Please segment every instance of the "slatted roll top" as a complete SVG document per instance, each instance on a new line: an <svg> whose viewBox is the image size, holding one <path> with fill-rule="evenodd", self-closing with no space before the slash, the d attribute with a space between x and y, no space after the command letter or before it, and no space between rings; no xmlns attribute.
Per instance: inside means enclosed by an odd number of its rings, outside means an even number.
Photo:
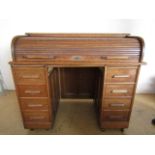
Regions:
<svg viewBox="0 0 155 155"><path fill-rule="evenodd" d="M142 38L130 36L129 34L48 34L32 33L28 33L24 36L16 36L12 41L12 53L14 61L57 61L88 61L92 59L100 61L120 61L125 62L129 61L134 62L141 62L143 53L143 42Z"/></svg>

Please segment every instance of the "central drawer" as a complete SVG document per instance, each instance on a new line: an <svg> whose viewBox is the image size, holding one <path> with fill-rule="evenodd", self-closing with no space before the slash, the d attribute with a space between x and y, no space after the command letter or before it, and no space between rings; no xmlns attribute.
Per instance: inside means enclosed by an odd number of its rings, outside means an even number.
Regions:
<svg viewBox="0 0 155 155"><path fill-rule="evenodd" d="M48 96L47 89L46 85L19 85L17 86L18 92L20 97L47 97Z"/></svg>
<svg viewBox="0 0 155 155"><path fill-rule="evenodd" d="M48 99L40 98L29 98L31 99L27 98L23 98L25 99L21 98L19 99L23 110L26 111L31 111L35 110L42 111L48 111Z"/></svg>
<svg viewBox="0 0 155 155"><path fill-rule="evenodd" d="M134 82L136 81L137 69L137 68L120 67L119 67L108 67L107 72L106 78L106 82L112 83L123 82Z"/></svg>
<svg viewBox="0 0 155 155"><path fill-rule="evenodd" d="M124 84L119 84L121 85L113 84L114 85L108 84L110 85L105 85L105 97L132 97L132 96L134 92L134 86L136 85L132 84L134 85Z"/></svg>

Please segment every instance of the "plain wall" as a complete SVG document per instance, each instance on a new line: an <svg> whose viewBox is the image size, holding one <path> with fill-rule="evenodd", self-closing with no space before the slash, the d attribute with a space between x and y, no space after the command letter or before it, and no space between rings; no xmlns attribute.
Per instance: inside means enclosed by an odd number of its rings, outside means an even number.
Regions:
<svg viewBox="0 0 155 155"><path fill-rule="evenodd" d="M144 60L148 65L142 66L139 79L137 90L138 93L155 93L155 62L154 58L155 46L154 40L155 32L155 20L134 20L130 19L108 20L110 19L105 20L101 20L100 17L89 17L81 16L79 17L77 13L74 17L68 14L64 19L64 14L56 14L50 18L42 18L42 20L38 19L40 18L25 20L27 19L15 19L13 20L8 18L6 19L1 19L0 22L0 68L4 81L4 85L6 89L14 89L14 85L13 81L10 67L8 62L12 60L11 55L11 50L10 46L12 38L16 35L22 35L26 32L48 32L52 33L61 32L67 33L71 32L90 33L131 33L131 35L137 35L143 37L145 41L145 48L144 53L145 51ZM33 15L33 10L30 10L29 14L32 13Z"/></svg>

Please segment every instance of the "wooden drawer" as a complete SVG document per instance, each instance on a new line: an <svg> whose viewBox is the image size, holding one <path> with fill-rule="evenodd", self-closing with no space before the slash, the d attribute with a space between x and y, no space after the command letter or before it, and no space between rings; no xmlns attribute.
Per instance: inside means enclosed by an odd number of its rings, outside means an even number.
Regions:
<svg viewBox="0 0 155 155"><path fill-rule="evenodd" d="M129 122L127 121L103 121L99 124L102 126L100 127L104 129L108 128L117 129L128 128L129 124Z"/></svg>
<svg viewBox="0 0 155 155"><path fill-rule="evenodd" d="M46 85L18 85L17 87L19 95L19 97L47 97L48 93L47 94L47 89Z"/></svg>
<svg viewBox="0 0 155 155"><path fill-rule="evenodd" d="M37 55L35 54L23 54L18 56L17 60L20 61L29 61L27 62L40 61L40 62L49 61L54 62L60 64L65 61L65 63L77 62L91 62L92 64L92 60L95 63L101 63L112 62L110 63L117 62L139 62L139 56L129 55L122 56L114 55L109 56L108 54L103 55L102 53L97 54L93 53L91 54L87 54L84 52L76 52L75 55L65 53L65 56L64 53L56 54L52 54L52 53L48 55L42 54L37 53Z"/></svg>
<svg viewBox="0 0 155 155"><path fill-rule="evenodd" d="M44 111L48 111L49 106L48 105L48 99L38 98L32 98L30 99L26 98L22 99L24 98L20 98L20 102L23 110L26 111L31 111L35 110Z"/></svg>
<svg viewBox="0 0 155 155"><path fill-rule="evenodd" d="M34 85L45 84L46 82L45 73L45 69L40 67L14 67L14 72L16 83L17 84L23 84L21 85L30 84L36 84Z"/></svg>
<svg viewBox="0 0 155 155"><path fill-rule="evenodd" d="M127 121L129 118L129 111L107 111L103 110L102 115L102 120L105 121Z"/></svg>
<svg viewBox="0 0 155 155"><path fill-rule="evenodd" d="M52 122L26 122L28 121L24 122L24 127L28 129L48 129L52 127Z"/></svg>
<svg viewBox="0 0 155 155"><path fill-rule="evenodd" d="M102 107L103 109L114 110L125 110L126 108L126 110L130 108L131 104L131 99L121 99L123 98L119 99L117 98L115 99L105 99L103 102Z"/></svg>
<svg viewBox="0 0 155 155"><path fill-rule="evenodd" d="M50 116L48 112L40 112L34 111L32 112L25 112L23 113L24 119L24 121L31 122L45 122L50 121Z"/></svg>
<svg viewBox="0 0 155 155"><path fill-rule="evenodd" d="M124 68L120 67L108 67L107 72L106 78L106 82L112 83L119 82L135 82L136 80L137 68L132 68L122 67Z"/></svg>
<svg viewBox="0 0 155 155"><path fill-rule="evenodd" d="M105 85L105 97L131 97L132 96L134 91L134 86L136 85L129 85L125 84L119 85L115 84L117 85Z"/></svg>

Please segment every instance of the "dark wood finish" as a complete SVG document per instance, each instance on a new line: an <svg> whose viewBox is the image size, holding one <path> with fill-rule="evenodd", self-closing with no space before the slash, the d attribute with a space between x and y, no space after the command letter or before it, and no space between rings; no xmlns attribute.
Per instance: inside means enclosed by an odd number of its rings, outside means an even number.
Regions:
<svg viewBox="0 0 155 155"><path fill-rule="evenodd" d="M51 121L49 122L38 122L40 121L30 122L24 121L24 127L28 129L37 129L35 128L39 129L37 128L42 129L47 129L51 128Z"/></svg>
<svg viewBox="0 0 155 155"><path fill-rule="evenodd" d="M52 108L53 112L53 116L55 116L59 103L60 95L60 81L59 72L58 68L54 68L49 74L50 87L51 99L53 107L52 106L53 110Z"/></svg>
<svg viewBox="0 0 155 155"><path fill-rule="evenodd" d="M64 98L94 98L94 93L96 84L96 80L97 68L62 68L60 69L61 87L61 97Z"/></svg>
<svg viewBox="0 0 155 155"><path fill-rule="evenodd" d="M142 63L144 42L142 38L134 36L130 36L129 34L56 34L28 33L24 36L16 36L12 41L12 46L11 44L13 61L11 63L16 89L24 125L25 128L48 128L52 127L54 119L58 106L60 98L94 98L101 128L126 128L128 127L133 104L140 66Z"/></svg>
<svg viewBox="0 0 155 155"><path fill-rule="evenodd" d="M129 122L127 121L102 121L100 125L102 129L108 128L112 128L113 130L113 128L117 129L128 128L129 126Z"/></svg>
<svg viewBox="0 0 155 155"><path fill-rule="evenodd" d="M102 106L102 99L103 85L104 77L103 79L104 75L103 76L104 72L104 68L99 68L96 75L96 86L94 94L95 106L98 112L98 109L103 109L101 108Z"/></svg>
<svg viewBox="0 0 155 155"><path fill-rule="evenodd" d="M60 70L61 86L61 96L63 97L70 98L68 97L76 98L78 95L78 81L77 83L78 77L78 71L77 73L76 69L72 68L66 68L68 69L62 68Z"/></svg>

